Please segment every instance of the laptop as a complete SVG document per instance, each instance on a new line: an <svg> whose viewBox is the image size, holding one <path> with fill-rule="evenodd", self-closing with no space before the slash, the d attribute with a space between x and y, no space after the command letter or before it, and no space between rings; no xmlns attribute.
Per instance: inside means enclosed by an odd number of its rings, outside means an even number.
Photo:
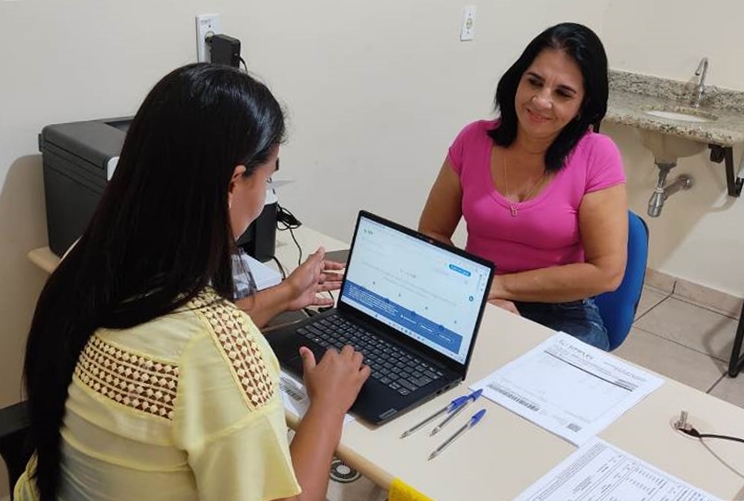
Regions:
<svg viewBox="0 0 744 501"><path fill-rule="evenodd" d="M487 298L494 269L493 263L437 241L417 232L365 211L359 212L337 307L268 334L267 338L284 369L297 376L302 376L303 366L298 352L301 345L310 348L319 361L328 348L340 349L349 343L362 353L372 372L351 409L357 417L374 424L381 424L396 417L462 382L466 376Z"/></svg>

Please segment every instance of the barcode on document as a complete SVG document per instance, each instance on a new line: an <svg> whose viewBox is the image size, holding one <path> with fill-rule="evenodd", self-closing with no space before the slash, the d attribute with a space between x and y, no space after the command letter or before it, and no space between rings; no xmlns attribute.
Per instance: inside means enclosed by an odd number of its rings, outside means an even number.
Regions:
<svg viewBox="0 0 744 501"><path fill-rule="evenodd" d="M298 402L303 400L303 395L292 388L284 382L280 382L280 386L282 391L286 394L293 399Z"/></svg>
<svg viewBox="0 0 744 501"><path fill-rule="evenodd" d="M533 403L528 401L513 393L501 388L494 385L489 385L489 389L490 388L499 393L505 396L515 402L533 411L537 412L541 409L539 406Z"/></svg>

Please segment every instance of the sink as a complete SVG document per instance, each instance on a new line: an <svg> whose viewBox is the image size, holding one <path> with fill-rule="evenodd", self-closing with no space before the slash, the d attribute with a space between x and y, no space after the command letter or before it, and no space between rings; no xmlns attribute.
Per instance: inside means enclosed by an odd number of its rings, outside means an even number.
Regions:
<svg viewBox="0 0 744 501"><path fill-rule="evenodd" d="M643 145L651 151L654 155L656 163L668 163L675 164L678 158L691 156L697 154L706 148L706 143L667 134L662 131L655 131L647 129L639 130ZM712 113L695 108L678 105L669 105L667 106L656 106L643 109L645 114L666 120L699 124L716 121L718 117Z"/></svg>
<svg viewBox="0 0 744 501"><path fill-rule="evenodd" d="M640 135L642 144L653 153L656 163L669 163L676 164L678 158L691 156L697 154L705 149L707 145L705 143L670 135L655 131L644 129L638 130Z"/></svg>
<svg viewBox="0 0 744 501"><path fill-rule="evenodd" d="M705 123L714 121L718 118L714 114L702 111L697 109L684 107L669 107L667 108L656 108L644 110L645 114L665 119L695 123Z"/></svg>

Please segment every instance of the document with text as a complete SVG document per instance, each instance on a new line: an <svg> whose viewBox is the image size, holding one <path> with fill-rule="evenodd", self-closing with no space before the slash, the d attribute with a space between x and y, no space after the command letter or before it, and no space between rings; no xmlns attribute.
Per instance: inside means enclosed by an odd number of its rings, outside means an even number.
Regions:
<svg viewBox="0 0 744 501"><path fill-rule="evenodd" d="M595 438L580 448L516 498L512 501L708 501L721 501L721 500L674 477L600 439Z"/></svg>
<svg viewBox="0 0 744 501"><path fill-rule="evenodd" d="M663 379L633 366L609 354L582 342L567 334L559 332L530 351L502 367L484 379L472 385L470 389L483 389L484 396L553 433L577 445L583 444L652 392L661 386Z"/></svg>

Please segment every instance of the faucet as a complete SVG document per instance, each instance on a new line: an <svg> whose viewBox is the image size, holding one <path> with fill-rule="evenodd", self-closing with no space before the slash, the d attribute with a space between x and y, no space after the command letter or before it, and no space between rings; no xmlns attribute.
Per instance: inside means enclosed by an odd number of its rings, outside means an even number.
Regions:
<svg viewBox="0 0 744 501"><path fill-rule="evenodd" d="M699 107L704 94L706 90L705 85L705 81L709 64L707 57L703 57L694 75L698 77L698 83L696 87L696 92L691 104L695 108Z"/></svg>

